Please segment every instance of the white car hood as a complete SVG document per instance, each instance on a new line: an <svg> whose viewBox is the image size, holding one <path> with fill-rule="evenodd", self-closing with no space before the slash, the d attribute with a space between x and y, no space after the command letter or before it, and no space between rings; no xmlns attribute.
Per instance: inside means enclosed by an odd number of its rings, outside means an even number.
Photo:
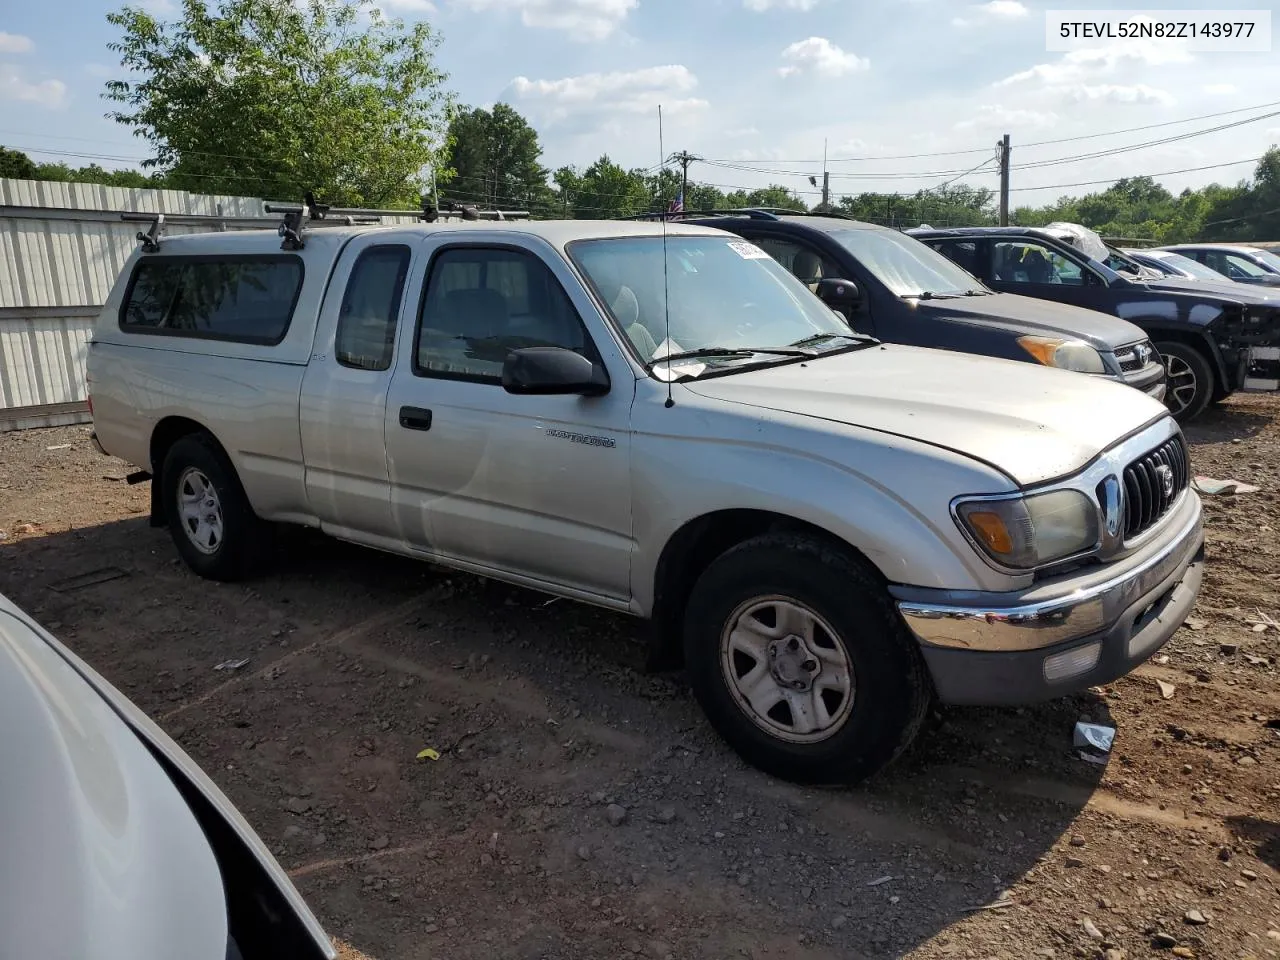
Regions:
<svg viewBox="0 0 1280 960"><path fill-rule="evenodd" d="M139 738L77 672L0 598L0 865L0 924L7 956L99 960L171 960L176 957L221 960L226 957L227 921L221 874L211 848L185 800Z"/></svg>
<svg viewBox="0 0 1280 960"><path fill-rule="evenodd" d="M1167 414L1165 407L1139 390L1103 379L1033 364L932 349L885 345L818 359L686 382L687 389L701 396L867 428L914 439L959 452L993 466L1024 487L1074 473L1115 442Z"/></svg>

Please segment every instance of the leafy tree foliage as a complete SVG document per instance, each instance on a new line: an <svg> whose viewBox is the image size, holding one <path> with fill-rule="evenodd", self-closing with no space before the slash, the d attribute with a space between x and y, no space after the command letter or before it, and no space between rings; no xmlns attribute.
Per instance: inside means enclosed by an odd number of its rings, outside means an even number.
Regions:
<svg viewBox="0 0 1280 960"><path fill-rule="evenodd" d="M491 111L478 108L459 112L449 126L449 145L442 162L442 179L448 179L447 189L442 191L449 199L473 202L488 208L527 209L536 214L549 215L553 213L553 197L547 182L549 171L539 163L542 151L536 132L518 112L505 103L497 103Z"/></svg>
<svg viewBox="0 0 1280 960"><path fill-rule="evenodd" d="M154 155L143 165L164 171L169 186L193 191L295 199L312 190L323 201L351 205L382 205L415 200L446 136L452 101L433 57L438 35L427 25L385 19L372 0L221 0L212 12L204 0L183 0L181 16L165 23L143 9L129 6L107 16L122 38L110 45L137 79L108 82L105 97L118 106L109 115L149 142Z"/></svg>

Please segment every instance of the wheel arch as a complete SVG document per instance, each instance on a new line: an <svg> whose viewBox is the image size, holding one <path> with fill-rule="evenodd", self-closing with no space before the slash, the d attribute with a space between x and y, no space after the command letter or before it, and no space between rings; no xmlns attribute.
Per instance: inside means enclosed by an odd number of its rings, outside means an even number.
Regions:
<svg viewBox="0 0 1280 960"><path fill-rule="evenodd" d="M167 523L161 498L164 487L163 469L166 456L174 444L184 437L198 434L205 435L234 468L234 464L225 447L207 426L189 417L180 415L169 415L160 419L152 430L149 442L149 459L152 477L151 481L150 526L163 527Z"/></svg>
<svg viewBox="0 0 1280 960"><path fill-rule="evenodd" d="M1204 355L1209 362L1218 386L1226 382L1227 376L1226 364L1208 329L1201 327L1186 327L1172 326L1156 321L1147 321L1139 318L1132 321L1144 329L1153 344L1160 340L1177 342L1193 348Z"/></svg>
<svg viewBox="0 0 1280 960"><path fill-rule="evenodd" d="M802 533L829 544L849 554L880 580L887 583L878 567L856 546L816 524L784 513L752 508L731 508L710 512L687 521L669 537L660 554L654 570L652 611L647 665L650 670L674 670L683 667L684 659L681 624L684 610L696 580L711 563L734 546L765 533L778 532Z"/></svg>

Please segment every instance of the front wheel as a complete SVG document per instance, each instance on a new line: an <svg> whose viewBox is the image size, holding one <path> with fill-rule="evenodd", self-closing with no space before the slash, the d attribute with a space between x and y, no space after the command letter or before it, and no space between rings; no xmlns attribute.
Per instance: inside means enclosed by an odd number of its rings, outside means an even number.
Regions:
<svg viewBox="0 0 1280 960"><path fill-rule="evenodd" d="M855 782L875 773L903 752L922 727L932 697L921 654L876 578L849 552L805 535L770 534L754 538L726 552L703 573L692 591L685 618L686 658L693 690L714 728L749 763L771 774L793 781L814 783Z"/></svg>
<svg viewBox="0 0 1280 960"><path fill-rule="evenodd" d="M1167 377L1165 404L1173 417L1180 422L1190 421L1202 413L1214 395L1216 387L1216 379L1208 359L1195 348L1176 341L1155 343L1166 369Z"/></svg>

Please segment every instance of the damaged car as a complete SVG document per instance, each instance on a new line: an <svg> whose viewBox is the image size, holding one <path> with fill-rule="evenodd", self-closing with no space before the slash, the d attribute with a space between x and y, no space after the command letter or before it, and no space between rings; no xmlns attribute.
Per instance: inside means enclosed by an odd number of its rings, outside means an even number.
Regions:
<svg viewBox="0 0 1280 960"><path fill-rule="evenodd" d="M1165 402L1176 419L1185 423L1237 391L1280 391L1280 305L1262 291L1172 278L1145 280L1123 275L1076 246L1039 227L968 227L948 229L911 229L908 233L949 257L963 244L971 270L992 289L1093 309L1129 321L1146 331L1163 358L1168 374Z"/></svg>

